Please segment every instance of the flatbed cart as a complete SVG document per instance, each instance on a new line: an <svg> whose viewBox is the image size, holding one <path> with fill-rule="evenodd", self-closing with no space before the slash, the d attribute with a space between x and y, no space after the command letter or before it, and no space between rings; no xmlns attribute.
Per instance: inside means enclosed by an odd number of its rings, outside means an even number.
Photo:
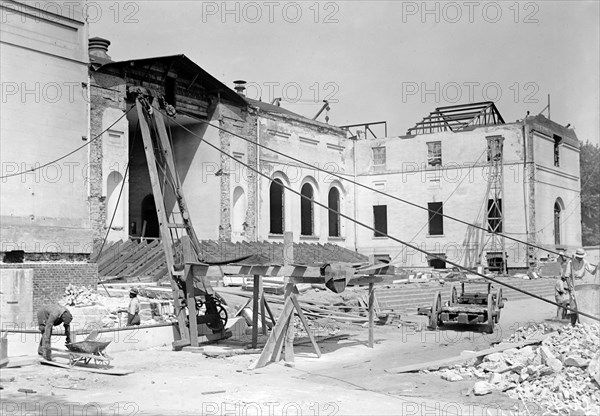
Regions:
<svg viewBox="0 0 600 416"><path fill-rule="evenodd" d="M473 325L484 324L484 332L493 334L494 324L499 322L501 310L504 306L504 300L501 287L492 293L492 284L482 279L463 281L463 282L451 286L450 300L443 305L440 291L436 292L433 299L431 307L422 307L418 308L418 314L429 316L429 329L435 329L449 323ZM472 285L487 285L487 291L465 292L465 284Z"/></svg>

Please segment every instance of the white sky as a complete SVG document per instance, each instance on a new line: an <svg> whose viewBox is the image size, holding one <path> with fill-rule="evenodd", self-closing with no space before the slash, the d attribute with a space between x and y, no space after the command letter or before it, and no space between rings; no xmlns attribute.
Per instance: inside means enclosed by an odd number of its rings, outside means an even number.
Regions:
<svg viewBox="0 0 600 416"><path fill-rule="evenodd" d="M476 1L434 2L408 1L256 2L189 1L97 2L90 6L90 35L111 39L109 53L115 61L183 53L228 86L233 87L232 80L243 79L253 84L248 93L249 97L270 101L276 97L284 97L283 106L311 118L318 112L325 97L331 101L330 124L340 125L383 120L388 121L388 136L401 135L436 107L490 99L495 101L506 122L522 118L529 110L533 116L546 107L547 95L551 94L551 118L559 123L574 126L579 138L597 143L600 136L600 34L600 1L480 2ZM100 4L102 13L94 16L94 7ZM290 103L300 92L302 102Z"/></svg>

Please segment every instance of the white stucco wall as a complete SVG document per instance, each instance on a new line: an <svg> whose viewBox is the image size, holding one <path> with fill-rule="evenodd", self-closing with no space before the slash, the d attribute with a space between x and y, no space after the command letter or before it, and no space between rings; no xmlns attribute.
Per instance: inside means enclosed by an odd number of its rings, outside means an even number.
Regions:
<svg viewBox="0 0 600 416"><path fill-rule="evenodd" d="M6 1L2 6L2 23L0 27L0 82L2 86L1 137L1 174L5 175L24 171L50 162L76 149L88 140L87 65L87 24L82 15L82 3L60 10L64 15L51 13L54 9L42 13L34 7ZM53 251L71 253L86 253L91 251L91 233L89 217L87 172L88 166L88 150L84 148L62 160L27 174L0 180L0 220L2 224L1 251L20 249L30 252Z"/></svg>

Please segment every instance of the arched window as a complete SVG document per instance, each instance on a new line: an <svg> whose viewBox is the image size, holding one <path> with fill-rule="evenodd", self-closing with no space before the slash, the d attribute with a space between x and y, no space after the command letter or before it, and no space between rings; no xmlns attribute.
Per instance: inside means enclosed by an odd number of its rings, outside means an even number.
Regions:
<svg viewBox="0 0 600 416"><path fill-rule="evenodd" d="M313 206L313 199L314 193L313 188L310 184L306 183L301 187L301 193L303 197L301 199L301 235L308 236L314 235Z"/></svg>
<svg viewBox="0 0 600 416"><path fill-rule="evenodd" d="M118 171L112 171L107 178L107 199L106 222L107 228L110 224L112 218L112 228L122 228L124 224L124 217L123 213L118 211L123 205L120 199L126 198L123 194L119 200L119 196L121 189L123 177Z"/></svg>
<svg viewBox="0 0 600 416"><path fill-rule="evenodd" d="M340 237L340 216L336 213L328 210L329 236L332 237ZM340 212L340 195L339 191L336 187L332 187L329 192L328 197L328 208Z"/></svg>
<svg viewBox="0 0 600 416"><path fill-rule="evenodd" d="M557 246L561 245L561 218L562 208L560 199L555 200L554 209L554 231L555 245L558 245Z"/></svg>
<svg viewBox="0 0 600 416"><path fill-rule="evenodd" d="M142 214L142 231L141 236L148 238L158 238L160 233L159 228L159 224L156 210L155 201L153 195L148 195L143 199L141 208Z"/></svg>
<svg viewBox="0 0 600 416"><path fill-rule="evenodd" d="M276 179L271 183L269 192L270 210L270 233L275 234L283 234L284 230L284 190L282 181L280 179Z"/></svg>
<svg viewBox="0 0 600 416"><path fill-rule="evenodd" d="M244 232L244 225L246 217L246 197L243 188L238 186L234 189L233 196L233 200L232 221L231 219L232 227L232 231L238 233Z"/></svg>

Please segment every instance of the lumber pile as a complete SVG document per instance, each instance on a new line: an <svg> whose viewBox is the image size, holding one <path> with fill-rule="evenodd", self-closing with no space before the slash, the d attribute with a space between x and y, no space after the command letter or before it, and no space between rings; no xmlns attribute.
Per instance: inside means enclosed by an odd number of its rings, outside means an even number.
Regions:
<svg viewBox="0 0 600 416"><path fill-rule="evenodd" d="M542 407L544 411L554 414L600 414L600 325L580 325L572 326L567 326L544 339L540 345L528 345L522 348L511 348L485 356L482 361L473 362L468 365L456 365L439 373L443 379L450 381L459 381L467 377L474 377L479 379L473 387L473 394L482 395L497 391L506 392L510 397L523 401L526 405L532 403ZM513 335L517 341L535 328L529 327Z"/></svg>

